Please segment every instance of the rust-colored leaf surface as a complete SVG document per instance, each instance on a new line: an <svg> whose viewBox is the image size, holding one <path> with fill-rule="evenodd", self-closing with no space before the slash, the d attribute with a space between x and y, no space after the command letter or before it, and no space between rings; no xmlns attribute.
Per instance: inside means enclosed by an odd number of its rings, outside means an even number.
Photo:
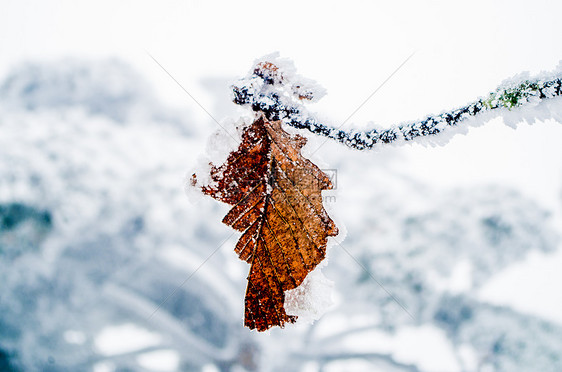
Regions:
<svg viewBox="0 0 562 372"><path fill-rule="evenodd" d="M234 249L240 258L251 265L245 299L245 325L250 328L264 331L274 326L282 326L288 322L294 322L297 317L286 314L284 307L285 291L293 289L300 285L308 274L325 258L327 237L337 235L338 230L323 208L321 190L331 189L332 185L327 175L299 153L307 140L299 135L292 136L283 130L280 122L270 122L261 117L244 130L241 143L237 150L230 153L225 163L218 167L212 165L210 185L197 185L197 177L193 175L192 182L201 188L204 193L233 207L223 219L224 223L243 233Z"/></svg>

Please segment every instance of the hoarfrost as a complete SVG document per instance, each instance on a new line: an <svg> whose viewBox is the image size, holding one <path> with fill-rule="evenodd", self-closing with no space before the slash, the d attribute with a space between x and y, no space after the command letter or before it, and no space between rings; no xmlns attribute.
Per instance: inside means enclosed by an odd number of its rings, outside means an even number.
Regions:
<svg viewBox="0 0 562 372"><path fill-rule="evenodd" d="M285 291L285 303L284 307L289 315L297 315L299 322L306 322L311 323L315 320L318 320L334 303L332 296L332 291L335 284L325 277L320 268L326 265L327 259L326 259L311 272L307 276L301 285L292 290Z"/></svg>

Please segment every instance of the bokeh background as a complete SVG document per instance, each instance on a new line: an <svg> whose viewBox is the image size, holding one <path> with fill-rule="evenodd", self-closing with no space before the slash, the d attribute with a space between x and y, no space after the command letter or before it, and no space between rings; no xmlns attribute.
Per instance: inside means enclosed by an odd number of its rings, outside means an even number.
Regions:
<svg viewBox="0 0 562 372"><path fill-rule="evenodd" d="M324 273L334 284L334 305L314 324L301 323L261 334L242 328L243 298L248 267L232 252L238 235L220 222L228 207L184 193L185 178L196 165L210 135L220 129L199 104L224 125L250 113L230 102L229 84L247 73L255 58L276 51L293 60L300 73L321 83L329 94L308 108L327 123L337 127L356 111L344 128L387 126L460 106L494 89L505 79L528 70L531 74L555 70L562 59L559 19L562 7L557 1L348 1L272 2L164 1L3 1L0 7L0 345L0 371L309 371L562 371L562 249L562 121L562 103L559 98L549 104L543 120L526 120L528 112L503 112L515 131L500 118L483 121L438 148L416 144L359 152L319 138L310 138L308 150L322 167L337 170L337 189L326 202L330 213L347 236L331 249ZM197 101L188 96L148 54L152 55Z"/></svg>

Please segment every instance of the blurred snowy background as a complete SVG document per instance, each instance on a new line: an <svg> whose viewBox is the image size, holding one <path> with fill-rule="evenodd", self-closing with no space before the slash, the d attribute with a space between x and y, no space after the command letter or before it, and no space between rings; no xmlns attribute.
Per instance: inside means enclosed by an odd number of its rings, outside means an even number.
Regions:
<svg viewBox="0 0 562 372"><path fill-rule="evenodd" d="M411 53L416 53L350 120L358 126L387 125L460 106L494 89L504 79L523 71L553 70L562 58L559 20L562 4L552 1L495 1L298 2L134 1L7 1L0 8L0 371L306 371L425 371L429 372L562 371L562 123L551 119L527 124L518 113L510 113L510 122L520 121L515 131L496 118L455 137L444 147L413 145L358 152L320 138L310 138L309 150L323 167L337 170L337 189L328 203L329 212L348 233L344 241L332 248L324 274L334 282L335 305L318 321L258 335L242 327L244 288L248 268L232 251L238 236L220 222L227 209L209 198L191 204L184 192L184 180L205 148L207 137L220 128L145 52L149 51L217 120L249 115L229 101L229 83L246 74L254 59L275 50L294 60L299 72L326 87L329 95L309 108L336 127L363 103ZM561 115L562 103L559 98L548 107Z"/></svg>

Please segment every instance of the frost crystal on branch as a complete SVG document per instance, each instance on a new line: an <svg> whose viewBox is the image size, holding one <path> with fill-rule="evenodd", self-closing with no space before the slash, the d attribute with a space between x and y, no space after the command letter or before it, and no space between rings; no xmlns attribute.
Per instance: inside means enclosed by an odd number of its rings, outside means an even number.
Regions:
<svg viewBox="0 0 562 372"><path fill-rule="evenodd" d="M279 120L286 124L299 129L306 129L313 133L333 139L357 150L371 149L377 145L401 141L410 141L417 138L439 134L449 127L454 127L467 118L476 116L484 112L502 108L511 109L531 104L535 104L543 100L560 96L562 92L562 80L559 72L557 76L532 80L525 79L500 86L496 91L465 106L417 121L397 125L387 129L374 129L363 131L345 131L321 123L309 113L303 105L303 101L316 101L324 95L325 91L315 82L297 75L292 62L278 58L278 54L272 54L257 61L250 74L233 86L234 103L251 107L253 111L263 112L268 120Z"/></svg>

